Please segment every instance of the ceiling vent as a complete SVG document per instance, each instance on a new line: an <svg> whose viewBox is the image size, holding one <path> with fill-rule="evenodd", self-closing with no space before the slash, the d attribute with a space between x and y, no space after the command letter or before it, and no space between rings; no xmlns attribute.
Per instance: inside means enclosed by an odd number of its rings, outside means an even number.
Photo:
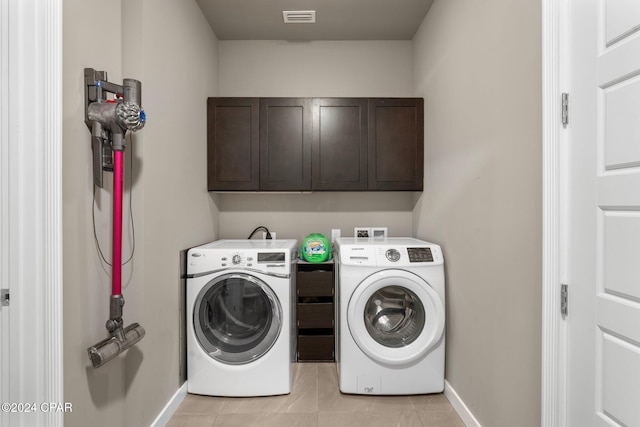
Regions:
<svg viewBox="0 0 640 427"><path fill-rule="evenodd" d="M305 11L283 11L283 17L284 23L316 23L316 10L307 10Z"/></svg>

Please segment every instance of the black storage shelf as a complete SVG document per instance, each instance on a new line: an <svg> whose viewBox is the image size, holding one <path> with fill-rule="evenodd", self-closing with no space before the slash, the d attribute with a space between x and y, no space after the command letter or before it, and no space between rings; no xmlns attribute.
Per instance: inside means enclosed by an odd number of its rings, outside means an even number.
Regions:
<svg viewBox="0 0 640 427"><path fill-rule="evenodd" d="M333 260L321 263L310 263L298 260L296 281L297 309L296 313L297 323L297 362L335 362L335 335L334 278L334 267Z"/></svg>

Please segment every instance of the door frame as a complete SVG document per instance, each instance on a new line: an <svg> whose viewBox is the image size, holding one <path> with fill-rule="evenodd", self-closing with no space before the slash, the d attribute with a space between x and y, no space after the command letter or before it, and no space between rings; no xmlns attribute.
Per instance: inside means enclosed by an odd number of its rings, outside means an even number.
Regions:
<svg viewBox="0 0 640 427"><path fill-rule="evenodd" d="M564 175L567 163L565 147L568 140L567 130L562 123L562 93L567 91L568 64L566 60L568 36L568 0L542 0L542 7L542 114L543 181L542 290L542 346L541 427L566 427L567 390L566 386L567 366L567 323L561 314L561 284L566 282L564 275L566 259L566 238L563 225L565 212Z"/></svg>
<svg viewBox="0 0 640 427"><path fill-rule="evenodd" d="M1 82L7 94L0 108L1 122L7 125L0 134L0 153L6 157L2 159L3 175L11 177L1 188L1 230L7 234L2 240L0 267L3 272L1 285L10 289L10 296L9 399L13 402L33 402L39 406L35 414L10 413L11 427L34 425L62 427L65 413L41 410L41 403L64 403L63 391L62 228L62 0L2 0L1 13L9 24L0 37Z"/></svg>

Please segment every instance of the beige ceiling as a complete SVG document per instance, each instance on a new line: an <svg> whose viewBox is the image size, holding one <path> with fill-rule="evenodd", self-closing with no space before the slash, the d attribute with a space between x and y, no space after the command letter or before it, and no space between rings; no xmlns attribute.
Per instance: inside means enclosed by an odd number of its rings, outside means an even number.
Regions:
<svg viewBox="0 0 640 427"><path fill-rule="evenodd" d="M219 40L411 40L434 0L196 0ZM316 10L316 24L283 24L282 10Z"/></svg>

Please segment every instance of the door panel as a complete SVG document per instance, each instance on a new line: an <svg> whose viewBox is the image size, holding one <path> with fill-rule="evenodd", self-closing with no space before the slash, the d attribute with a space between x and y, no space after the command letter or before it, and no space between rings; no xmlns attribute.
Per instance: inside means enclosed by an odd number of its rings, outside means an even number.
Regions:
<svg viewBox="0 0 640 427"><path fill-rule="evenodd" d="M605 0L605 29L606 45L610 46L627 37L640 28L638 24L640 15L640 3L636 0Z"/></svg>
<svg viewBox="0 0 640 427"><path fill-rule="evenodd" d="M640 226L640 212L612 211L603 211L604 250L603 279L603 291L631 299L640 300L640 288L636 281L640 274Z"/></svg>
<svg viewBox="0 0 640 427"><path fill-rule="evenodd" d="M311 160L312 120L311 101L307 98L260 98L260 190L291 191L311 191Z"/></svg>
<svg viewBox="0 0 640 427"><path fill-rule="evenodd" d="M567 164L568 168L567 273L570 290L568 325L568 339L567 426L640 426L640 284L640 143L640 32L640 3L634 0L570 0L571 69L570 74L571 105Z"/></svg>
<svg viewBox="0 0 640 427"><path fill-rule="evenodd" d="M404 98L400 99L378 98L369 100L369 151L368 186L370 190L407 190L422 191L423 187L424 141L424 100L420 98Z"/></svg>
<svg viewBox="0 0 640 427"><path fill-rule="evenodd" d="M314 190L367 190L367 134L368 100L364 98L314 98L313 103L314 112L313 127L313 181L312 186Z"/></svg>
<svg viewBox="0 0 640 427"><path fill-rule="evenodd" d="M619 338L614 335L601 332L603 364L601 392L603 397L602 408L604 415L619 424L629 426L640 426L640 413L637 409L638 399L640 395L640 349L638 345Z"/></svg>
<svg viewBox="0 0 640 427"><path fill-rule="evenodd" d="M250 190L257 191L259 187L259 149L258 98L208 98L207 109L207 124L208 190Z"/></svg>
<svg viewBox="0 0 640 427"><path fill-rule="evenodd" d="M634 166L640 166L640 144L629 144L629 141L640 141L640 76L603 89L603 101L604 121L603 125L604 139L604 165L606 170L619 169Z"/></svg>

